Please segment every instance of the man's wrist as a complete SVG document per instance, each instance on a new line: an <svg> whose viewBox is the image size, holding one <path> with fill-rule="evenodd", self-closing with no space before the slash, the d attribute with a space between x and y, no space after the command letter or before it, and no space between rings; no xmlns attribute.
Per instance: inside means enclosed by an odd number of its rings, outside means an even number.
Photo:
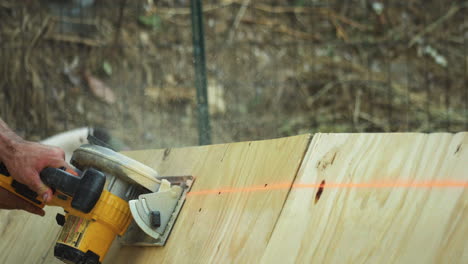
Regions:
<svg viewBox="0 0 468 264"><path fill-rule="evenodd" d="M8 128L4 122L0 119L0 161L4 163L8 163L13 158L17 151L19 145L25 142L26 141L19 136L15 134L12 130Z"/></svg>
<svg viewBox="0 0 468 264"><path fill-rule="evenodd" d="M20 143L20 140L14 137L8 137L10 136L4 134L0 134L0 160L4 163L8 163L13 157L16 153L18 148L18 144Z"/></svg>

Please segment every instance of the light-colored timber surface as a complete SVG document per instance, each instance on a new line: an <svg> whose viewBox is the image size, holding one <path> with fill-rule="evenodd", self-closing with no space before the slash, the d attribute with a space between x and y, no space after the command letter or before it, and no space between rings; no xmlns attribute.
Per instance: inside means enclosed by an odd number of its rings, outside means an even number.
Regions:
<svg viewBox="0 0 468 264"><path fill-rule="evenodd" d="M133 247L114 244L104 263L369 263L468 263L468 133L449 134L445 133L430 134L402 133L398 134L315 134L311 142L309 135L278 139L175 149L130 151L125 154L157 169L161 175L194 175L196 180L167 243L165 247ZM43 218L16 211L0 211L0 263L61 263L53 258L53 248L59 228L55 221L55 213L62 210L57 208L47 208L47 216ZM464 187L456 185L465 182Z"/></svg>
<svg viewBox="0 0 468 264"><path fill-rule="evenodd" d="M59 208L50 207L46 209L47 217L42 217L30 214L22 211L14 210L0 210L0 263L10 264L23 263L43 263L50 251L53 247L60 229L55 220L55 216L57 212L63 213L63 209ZM52 263L62 263L57 261Z"/></svg>
<svg viewBox="0 0 468 264"><path fill-rule="evenodd" d="M315 134L295 182L299 187L305 184L325 182L321 196L317 201L317 189L293 188L289 195L272 237L262 259L262 263L468 263L468 185L463 187L451 182L468 182L468 133L450 134Z"/></svg>
<svg viewBox="0 0 468 264"><path fill-rule="evenodd" d="M105 263L220 263L224 262L243 263L255 263L260 261L261 253L265 250L289 191L287 188L269 190L267 185L278 184L292 184L299 168L310 139L308 135L280 139L166 150L155 150L130 152L126 154L158 170L161 175L193 175L196 179L191 191L217 190L213 193L190 195L187 199L166 246L158 248L130 247L123 247L111 253ZM229 193L222 189L253 187L267 188L263 191L239 192Z"/></svg>

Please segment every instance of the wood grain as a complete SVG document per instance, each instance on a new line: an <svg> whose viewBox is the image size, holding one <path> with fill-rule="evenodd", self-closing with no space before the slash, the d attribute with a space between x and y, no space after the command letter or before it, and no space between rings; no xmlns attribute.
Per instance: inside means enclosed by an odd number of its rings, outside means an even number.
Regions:
<svg viewBox="0 0 468 264"><path fill-rule="evenodd" d="M63 209L50 207L46 209L46 216L44 217L33 215L23 211L13 210L0 210L0 263L43 263L50 249L55 243L56 238L60 228L56 223L55 218L56 213ZM57 261L54 263L61 263Z"/></svg>
<svg viewBox="0 0 468 264"><path fill-rule="evenodd" d="M468 133L450 134L405 134L316 134L310 144L308 135L273 140L173 149L132 151L125 154L157 169L161 175L192 175L196 177L195 183L170 237L165 247L122 247L116 242L104 263L337 263L468 263L468 192L466 187L428 187L427 183L455 181L467 183L468 179ZM43 218L16 211L0 211L0 263L61 263L54 258L52 249L59 229L55 222L55 212L62 209L47 208L47 216ZM426 183L426 186L408 186L408 183ZM400 184L389 188L388 183Z"/></svg>
<svg viewBox="0 0 468 264"><path fill-rule="evenodd" d="M222 190L214 193L194 195L188 197L166 246L157 248L124 247L109 256L105 263L151 263L155 262L168 263L253 263L258 262L272 232L288 193L288 187L278 190L267 190L263 191L227 193ZM196 177L192 192L230 188L240 188L254 186L264 187L270 184L292 184L309 142L309 135L298 136L274 140L238 143L168 150L158 150L130 152L126 154L158 170L161 175L192 175Z"/></svg>
<svg viewBox="0 0 468 264"><path fill-rule="evenodd" d="M455 181L468 182L468 133L453 134L315 134L295 182L295 187L304 184L316 184L315 188L292 188L277 225L262 258L262 263L468 263L468 192L466 187L390 187L377 187L389 183L398 183L402 186L409 182L417 183L441 181ZM350 183L357 184L372 183L374 187L327 187L327 183L331 186L354 186ZM317 200L318 183L326 181L319 199Z"/></svg>

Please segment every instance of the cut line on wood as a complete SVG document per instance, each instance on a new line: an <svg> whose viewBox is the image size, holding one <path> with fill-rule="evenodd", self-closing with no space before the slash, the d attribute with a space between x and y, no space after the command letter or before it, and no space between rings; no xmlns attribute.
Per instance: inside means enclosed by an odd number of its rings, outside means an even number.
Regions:
<svg viewBox="0 0 468 264"><path fill-rule="evenodd" d="M356 183L323 183L325 182L314 184L295 184L281 183L270 185L266 184L261 186L254 186L238 188L229 188L211 189L189 192L186 196L215 194L234 193L251 192L266 191L293 188L323 188L321 189L330 188L343 188L347 189L358 188L468 188L468 181L414 181L412 182L378 182Z"/></svg>

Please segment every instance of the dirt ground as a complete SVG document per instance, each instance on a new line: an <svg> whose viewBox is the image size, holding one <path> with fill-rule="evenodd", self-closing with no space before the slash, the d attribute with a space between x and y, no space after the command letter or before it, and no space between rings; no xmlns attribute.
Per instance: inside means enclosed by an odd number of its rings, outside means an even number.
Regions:
<svg viewBox="0 0 468 264"><path fill-rule="evenodd" d="M445 131L452 132L468 130L468 3L461 1L336 1L292 0L222 1L203 1L209 101L213 143L263 139L304 133L327 132L377 132L410 131L426 132ZM197 122L189 0L163 1L97 0L88 7L83 1L77 7L72 0L0 0L0 109L1 117L20 134L29 139L36 140L76 127L89 126L105 128L133 149L186 146L198 144Z"/></svg>

